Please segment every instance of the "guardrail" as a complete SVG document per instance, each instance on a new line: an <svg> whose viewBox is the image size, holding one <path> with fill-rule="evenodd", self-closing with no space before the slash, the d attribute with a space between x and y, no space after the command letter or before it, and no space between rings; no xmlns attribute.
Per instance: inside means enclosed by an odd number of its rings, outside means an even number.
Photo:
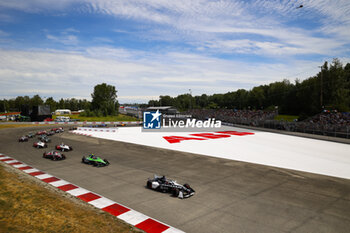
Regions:
<svg viewBox="0 0 350 233"><path fill-rule="evenodd" d="M112 133L117 132L117 128L100 128L84 127L79 127L78 126L77 131L93 132L110 132Z"/></svg>

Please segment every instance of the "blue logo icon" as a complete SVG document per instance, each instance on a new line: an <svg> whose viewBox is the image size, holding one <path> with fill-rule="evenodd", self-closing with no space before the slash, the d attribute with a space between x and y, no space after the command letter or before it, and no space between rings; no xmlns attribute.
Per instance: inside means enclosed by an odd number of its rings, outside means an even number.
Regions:
<svg viewBox="0 0 350 233"><path fill-rule="evenodd" d="M143 115L143 128L146 129L160 129L161 127L161 112L160 114L158 109L156 112L144 112Z"/></svg>

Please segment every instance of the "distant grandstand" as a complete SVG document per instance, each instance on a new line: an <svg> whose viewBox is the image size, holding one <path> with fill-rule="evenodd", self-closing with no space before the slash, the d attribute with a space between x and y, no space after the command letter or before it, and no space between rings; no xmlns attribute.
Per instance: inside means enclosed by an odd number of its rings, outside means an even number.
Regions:
<svg viewBox="0 0 350 233"><path fill-rule="evenodd" d="M276 111L248 110L217 109L193 109L183 113L190 114L195 118L204 120L208 118L214 118L222 121L228 124L245 125L250 126L259 127L296 132L308 133L313 134L346 138L350 139L350 113L346 112L344 113L340 113L336 111L325 111L307 119L302 121L296 121L292 122L273 120L277 113Z"/></svg>

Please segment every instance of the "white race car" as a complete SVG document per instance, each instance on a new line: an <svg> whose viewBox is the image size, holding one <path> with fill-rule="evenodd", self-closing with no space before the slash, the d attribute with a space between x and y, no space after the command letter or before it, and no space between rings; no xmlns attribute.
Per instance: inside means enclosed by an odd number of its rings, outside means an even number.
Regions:
<svg viewBox="0 0 350 233"><path fill-rule="evenodd" d="M47 148L47 144L44 142L38 141L40 142L35 142L33 145L33 147L35 147L39 149L40 148Z"/></svg>
<svg viewBox="0 0 350 233"><path fill-rule="evenodd" d="M67 145L63 143L59 144L61 145L56 145L56 150L65 151L70 151L74 149L72 147Z"/></svg>

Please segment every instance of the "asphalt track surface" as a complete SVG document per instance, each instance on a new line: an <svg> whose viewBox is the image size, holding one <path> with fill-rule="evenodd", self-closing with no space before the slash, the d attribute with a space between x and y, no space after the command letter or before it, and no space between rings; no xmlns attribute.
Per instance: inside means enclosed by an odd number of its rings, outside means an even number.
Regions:
<svg viewBox="0 0 350 233"><path fill-rule="evenodd" d="M187 153L77 135L66 132L54 135L48 149L38 149L31 147L35 139L20 144L17 140L23 134L49 128L43 127L4 129L0 130L0 153L10 156L38 169L104 196L172 226L187 232L291 232L345 232L350 232L350 180L290 170ZM182 200L166 194L149 190L145 187L147 178L155 174L161 174L177 180L180 183L188 183L196 190L196 194L191 198ZM75 149L70 152L65 152L67 159L63 161L53 161L42 158L43 152L53 149L60 141L70 145ZM107 167L98 168L80 163L82 156L93 153L109 160L111 165Z"/></svg>

